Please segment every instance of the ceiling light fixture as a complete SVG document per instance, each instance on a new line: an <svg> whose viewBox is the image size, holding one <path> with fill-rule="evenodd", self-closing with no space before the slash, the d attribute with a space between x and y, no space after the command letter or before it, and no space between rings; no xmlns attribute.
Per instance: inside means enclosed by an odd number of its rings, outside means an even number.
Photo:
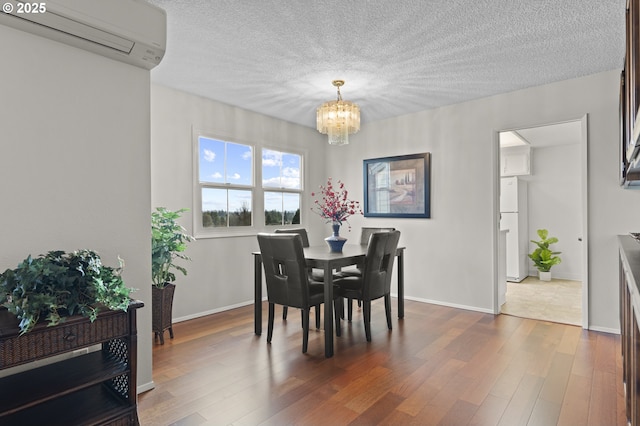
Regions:
<svg viewBox="0 0 640 426"><path fill-rule="evenodd" d="M349 101L343 101L340 91L340 87L345 84L343 80L335 80L331 82L337 89L337 100L323 103L317 110L317 130L323 134L328 134L328 143L332 145L344 145L349 143L349 134L355 133L360 130L360 110L357 104Z"/></svg>

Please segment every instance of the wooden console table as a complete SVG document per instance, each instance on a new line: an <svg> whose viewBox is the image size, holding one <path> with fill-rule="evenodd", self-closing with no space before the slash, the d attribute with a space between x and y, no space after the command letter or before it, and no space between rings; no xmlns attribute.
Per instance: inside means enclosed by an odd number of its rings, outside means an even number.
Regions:
<svg viewBox="0 0 640 426"><path fill-rule="evenodd" d="M137 343L136 310L144 305L139 301L131 301L128 311L104 311L92 324L87 318L80 316L69 317L60 325L49 327L40 323L31 331L20 337L17 318L5 309L0 310L0 370L20 365L27 364L59 354L86 349L87 353L57 362L0 378L0 424L15 425L45 424L50 425L138 425L136 384L137 366ZM101 350L89 351L88 347L100 344Z"/></svg>
<svg viewBox="0 0 640 426"><path fill-rule="evenodd" d="M629 425L640 425L640 289L640 243L629 236L619 236L619 248L620 312L621 342L623 365L623 378L625 393L626 417Z"/></svg>

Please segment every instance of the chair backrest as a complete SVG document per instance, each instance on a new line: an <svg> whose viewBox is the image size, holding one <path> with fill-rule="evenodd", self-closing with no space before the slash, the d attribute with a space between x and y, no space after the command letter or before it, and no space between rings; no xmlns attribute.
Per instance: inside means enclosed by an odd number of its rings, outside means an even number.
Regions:
<svg viewBox="0 0 640 426"><path fill-rule="evenodd" d="M291 228L289 229L278 229L274 230L274 233L279 233L298 234L301 236L302 240L303 247L308 247L310 246L307 232L305 228Z"/></svg>
<svg viewBox="0 0 640 426"><path fill-rule="evenodd" d="M390 293L390 289L393 266L400 235L400 231L395 230L391 231L375 232L371 234L368 245L363 272L363 300L373 300Z"/></svg>
<svg viewBox="0 0 640 426"><path fill-rule="evenodd" d="M367 227L363 227L361 230L361 235L360 244L363 245L367 245L369 241L370 235L376 232L384 232L393 231L396 229L391 227L385 228Z"/></svg>
<svg viewBox="0 0 640 426"><path fill-rule="evenodd" d="M266 281L268 302L300 308L309 308L309 285L307 269L305 263L302 239L299 234L277 234L259 233L257 237L259 244Z"/></svg>

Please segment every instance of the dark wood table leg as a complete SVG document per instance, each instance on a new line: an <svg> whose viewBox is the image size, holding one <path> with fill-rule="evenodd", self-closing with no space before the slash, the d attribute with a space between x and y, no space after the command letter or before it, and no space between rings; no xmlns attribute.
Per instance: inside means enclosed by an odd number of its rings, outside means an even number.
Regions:
<svg viewBox="0 0 640 426"><path fill-rule="evenodd" d="M325 357L328 358L332 357L334 353L333 340L333 276L332 269L326 264L324 271L324 281L325 285L324 300L324 321L325 343Z"/></svg>
<svg viewBox="0 0 640 426"><path fill-rule="evenodd" d="M404 255L404 251L403 249L397 257L398 265L397 273L398 281L398 318L404 318L404 260L403 262Z"/></svg>
<svg viewBox="0 0 640 426"><path fill-rule="evenodd" d="M255 254L254 257L254 329L256 335L261 335L262 327L262 263L260 255Z"/></svg>

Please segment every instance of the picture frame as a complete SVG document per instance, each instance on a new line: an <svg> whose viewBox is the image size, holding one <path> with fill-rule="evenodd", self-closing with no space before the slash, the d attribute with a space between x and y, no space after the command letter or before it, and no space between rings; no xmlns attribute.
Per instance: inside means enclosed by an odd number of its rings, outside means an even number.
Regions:
<svg viewBox="0 0 640 426"><path fill-rule="evenodd" d="M364 204L364 217L422 218L430 218L430 182L431 156L429 152L415 154L363 160Z"/></svg>

